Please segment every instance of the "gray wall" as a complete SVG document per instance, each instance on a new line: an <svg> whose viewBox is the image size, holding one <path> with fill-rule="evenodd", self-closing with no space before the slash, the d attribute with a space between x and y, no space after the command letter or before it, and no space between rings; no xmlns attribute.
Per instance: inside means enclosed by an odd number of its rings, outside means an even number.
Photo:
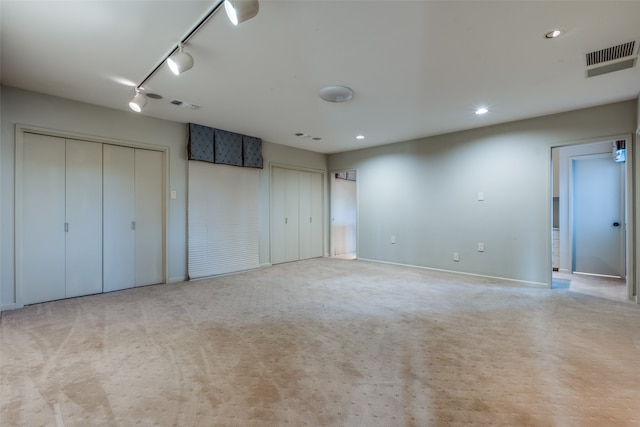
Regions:
<svg viewBox="0 0 640 427"><path fill-rule="evenodd" d="M358 169L358 258L441 269L526 282L533 285L549 285L551 271L551 147L624 134L633 134L638 124L636 100L603 106L367 149L329 155L329 170ZM479 241L485 244L485 252L476 251ZM453 262L453 252L460 252L460 262ZM478 192L484 192L484 201L478 201ZM392 245L389 238L396 235L397 243Z"/></svg>
<svg viewBox="0 0 640 427"><path fill-rule="evenodd" d="M168 224L167 247L168 282L185 281L187 260L186 214L187 168L186 150L187 132L185 124L152 118L131 112L110 109L0 85L0 106L2 110L0 140L0 306L9 308L15 305L14 236L14 212L15 130L16 124L48 129L64 133L80 134L95 138L111 139L169 147L169 189L178 192L175 200L168 199ZM327 160L325 155L264 142L263 149L265 168L260 174L260 264L268 264L270 259L269 248L270 164L275 163L310 169L326 171Z"/></svg>

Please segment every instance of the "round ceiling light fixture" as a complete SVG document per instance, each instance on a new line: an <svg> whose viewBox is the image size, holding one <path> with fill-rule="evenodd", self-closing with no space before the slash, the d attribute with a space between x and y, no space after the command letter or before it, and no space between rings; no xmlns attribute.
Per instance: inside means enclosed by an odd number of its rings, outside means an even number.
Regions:
<svg viewBox="0 0 640 427"><path fill-rule="evenodd" d="M319 95L323 100L336 103L349 101L353 96L353 90L345 86L328 86L323 88L319 91Z"/></svg>

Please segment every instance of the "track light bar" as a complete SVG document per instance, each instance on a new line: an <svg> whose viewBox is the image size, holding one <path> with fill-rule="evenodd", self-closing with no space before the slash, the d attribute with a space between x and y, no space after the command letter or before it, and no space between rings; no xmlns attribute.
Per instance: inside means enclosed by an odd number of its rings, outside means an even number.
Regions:
<svg viewBox="0 0 640 427"><path fill-rule="evenodd" d="M235 26L241 23L256 16L259 10L259 0L219 0L180 42L178 46L172 49L164 58L136 87L136 94L129 104L130 108L134 111L141 112L147 102L146 96L139 92L145 83L167 62L170 68L176 75L184 72L193 67L193 58L187 53L182 51L182 45L186 43L217 11L224 2L228 17ZM172 62L174 63L178 73L173 70Z"/></svg>

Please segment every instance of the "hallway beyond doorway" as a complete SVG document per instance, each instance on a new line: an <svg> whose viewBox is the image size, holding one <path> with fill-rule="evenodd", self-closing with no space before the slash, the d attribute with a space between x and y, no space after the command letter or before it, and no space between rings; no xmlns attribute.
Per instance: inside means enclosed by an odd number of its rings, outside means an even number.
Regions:
<svg viewBox="0 0 640 427"><path fill-rule="evenodd" d="M552 275L552 289L568 289L569 291L616 301L631 302L627 297L626 282L624 278L614 278L591 275L566 273L554 271Z"/></svg>

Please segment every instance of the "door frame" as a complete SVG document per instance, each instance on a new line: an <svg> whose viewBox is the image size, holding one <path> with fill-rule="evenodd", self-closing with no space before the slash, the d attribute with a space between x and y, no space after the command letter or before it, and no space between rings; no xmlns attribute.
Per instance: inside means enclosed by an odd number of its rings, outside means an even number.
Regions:
<svg viewBox="0 0 640 427"><path fill-rule="evenodd" d="M553 212L552 204L554 180L559 179L559 176L554 176L553 163L553 148L561 149L569 147L599 143L611 142L624 139L626 142L625 181L624 202L625 206L624 217L625 224L626 278L627 299L639 303L637 288L640 277L635 276L640 272L637 268L635 261L635 223L640 220L640 210L636 210L633 201L635 196L640 197L640 186L635 186L633 171L635 162L640 163L636 158L637 154L634 148L635 139L633 134L620 134L611 136L556 144L552 144L549 151L550 159L549 165L551 178L549 182L549 221L548 246L551 255L553 242L551 236ZM553 269L548 268L548 283L551 288ZM551 257L549 267L553 265ZM562 164L559 169L562 170Z"/></svg>
<svg viewBox="0 0 640 427"><path fill-rule="evenodd" d="M167 283L169 264L167 246L168 227L169 183L169 147L131 141L71 132L19 124L15 124L15 185L14 228L15 276L14 280L15 292L14 303L3 305L1 310L23 308L23 233L23 184L24 162L23 154L24 134L30 133L68 139L157 151L161 152L163 157L162 184L163 197L162 202L162 253L163 271L162 283Z"/></svg>
<svg viewBox="0 0 640 427"><path fill-rule="evenodd" d="M329 256L334 256L336 248L335 230L333 218L334 218L335 196L336 191L335 186L335 174L343 172L356 171L356 198L355 202L356 210L355 214L356 216L355 244L356 248L356 259L358 258L359 250L359 221L360 223L359 214L359 170L356 168L345 168L343 169L334 170L330 172L330 198L331 202L330 213L330 249Z"/></svg>

